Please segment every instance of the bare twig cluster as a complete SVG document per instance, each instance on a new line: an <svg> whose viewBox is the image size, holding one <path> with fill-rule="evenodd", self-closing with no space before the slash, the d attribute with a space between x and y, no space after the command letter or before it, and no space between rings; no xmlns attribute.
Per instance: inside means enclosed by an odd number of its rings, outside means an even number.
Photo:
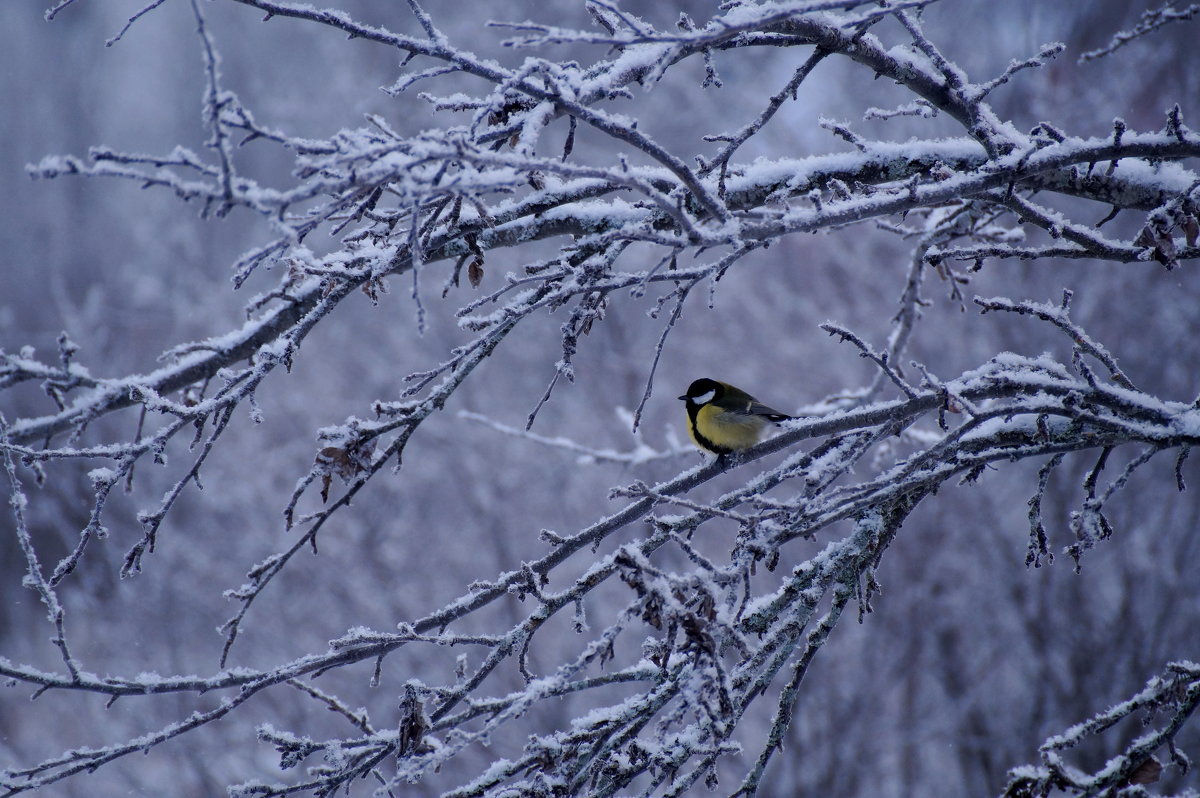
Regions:
<svg viewBox="0 0 1200 798"><path fill-rule="evenodd" d="M56 673L0 659L0 675L43 691L71 690L133 701L145 695L221 696L180 721L142 736L0 771L0 796L39 788L179 737L238 711L263 691L298 690L347 720L351 734L327 739L264 725L258 733L287 770L308 768L285 783L246 781L235 795L330 795L368 775L388 791L425 779L513 728L530 733L518 754L461 783L450 795L684 795L698 782L716 785L719 760L745 754L741 723L756 701L772 703L768 730L747 758L733 795L755 795L786 733L809 666L852 602L865 614L878 587L874 570L913 509L951 482L972 482L994 465L1030 459L1044 463L1030 503L1030 564L1053 557L1040 506L1051 474L1069 458L1096 457L1071 524L1074 561L1115 532L1104 511L1136 471L1160 451L1182 458L1200 441L1200 408L1140 391L1107 348L1070 317L1069 294L1055 305L999 297L974 300L982 311L1029 317L1069 336L1071 361L1004 353L950 380L905 357L929 272L944 278L959 301L969 274L988 260L1077 258L1175 267L1197 258L1200 138L1172 108L1159 130L1070 131L1050 120L1023 134L988 105L997 86L1033 75L1063 49L1053 44L990 78L975 82L924 33L920 2L731 3L716 17L663 32L601 0L587 3L598 27L587 32L529 23L515 26L514 48L602 45L591 64L532 56L510 69L453 44L415 0L408 2L425 36L408 36L287 0L234 0L270 18L291 17L397 51L406 64L390 93L462 74L484 81L483 91L420 95L452 122L414 136L398 132L380 117L326 140L301 139L259 124L223 82L201 3L192 3L206 64L207 154L180 148L159 157L107 150L44 159L33 174L117 177L167 191L217 217L241 207L264 218L272 237L232 266L237 286L271 265L285 274L274 289L253 300L240 329L168 350L159 369L115 378L94 377L65 337L55 361L26 352L0 354L0 390L36 381L54 404L45 415L0 420L0 447L29 584L47 607L63 667ZM711 501L687 494L725 471L724 462L698 466L657 484L638 481L614 491L622 508L569 535L546 533L546 555L465 590L458 599L389 633L355 629L320 651L267 669L226 669L247 615L275 578L387 464L402 469L408 442L520 324L545 311L565 309L560 357L528 424L561 380L573 380L576 351L612 303L650 300L663 329L646 371L644 406L666 340L698 287L710 288L753 253L789 235L873 224L914 242L890 334L881 349L843 326L826 326L879 369L874 382L744 454L738 466L784 451L783 459ZM480 286L492 252L546 238L563 242L558 256L534 263L458 309L460 326L475 336L432 367L408 375L402 395L376 401L373 415L323 429L285 510L294 544L256 565L230 595L237 603L214 676L98 676L68 648L69 620L57 595L104 526L107 497L178 436L190 434L193 456L158 504L139 515L143 535L124 557L123 576L139 573L179 497L199 476L238 407L257 415L256 391L302 358L305 338L359 290L374 300L397 277L413 281L414 312L424 324L418 281L440 273L448 295L466 268L470 284ZM822 64L836 58L893 81L912 97L908 107L867 116L949 117L962 133L899 143L873 140L841 122L826 125L854 148L848 153L739 162L741 146L777 122L777 113ZM1181 663L1124 707L1080 725L1044 748L1041 768L1014 776L1009 795L1045 795L1052 787L1091 795L1127 782L1178 730L1196 704L1196 674ZM702 131L716 152L675 152L613 107L636 87L653 87L689 58L704 59L706 86L718 87L721 60L764 46L798 57L787 83L764 92L760 114L724 129ZM407 682L398 723L380 724L305 678L372 661L377 677L394 651L421 646L462 648L473 655L440 682ZM54 460L95 461L91 515L71 552L52 568L44 565L22 519L26 478ZM1084 776L1062 765L1058 750L1152 703L1175 713L1158 736L1139 738L1103 773ZM528 658L548 621L571 611L582 637L575 655L536 675ZM238 165L259 147L280 147L294 155L294 183L278 189L262 185ZM593 709L562 728L528 728L535 708L583 693L594 695ZM592 459L636 465L669 455L643 445L625 454L532 434L534 439ZM489 634L455 630L484 607L518 601L519 621ZM92 441L95 421L129 407L141 414L135 438ZM1082 206L1138 215L1137 233L1105 235L1077 210ZM705 555L693 540L701 526L721 523L735 528L727 560ZM584 610L596 590L620 582L625 606L599 620ZM821 554L776 575L783 551L800 539L825 541ZM580 128L610 143L608 160L577 158ZM514 664L524 688L491 695L487 677ZM338 237L336 250L318 257L304 243L318 229ZM1101 474L1115 451L1138 450L1107 483ZM563 563L590 547L595 562L569 577ZM668 569L654 555L666 547L682 555L689 568ZM635 245L658 252L650 267L626 254ZM902 47L875 34L884 19L902 36ZM475 415L466 417L514 435L527 434ZM317 512L299 510L320 495Z"/></svg>

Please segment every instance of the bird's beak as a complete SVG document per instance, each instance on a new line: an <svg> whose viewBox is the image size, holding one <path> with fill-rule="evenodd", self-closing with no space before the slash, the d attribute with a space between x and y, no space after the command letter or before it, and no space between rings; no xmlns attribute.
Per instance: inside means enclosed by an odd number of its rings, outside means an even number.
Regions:
<svg viewBox="0 0 1200 798"><path fill-rule="evenodd" d="M677 399L686 401L687 397L686 395L680 395L682 396L678 396Z"/></svg>

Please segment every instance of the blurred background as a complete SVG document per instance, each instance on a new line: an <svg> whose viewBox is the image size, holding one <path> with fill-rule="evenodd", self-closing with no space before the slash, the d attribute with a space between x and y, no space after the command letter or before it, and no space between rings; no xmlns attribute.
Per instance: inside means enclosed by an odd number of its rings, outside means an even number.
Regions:
<svg viewBox="0 0 1200 798"><path fill-rule="evenodd" d="M1197 657L1197 493L1177 493L1169 457L1144 469L1109 511L1116 536L1087 556L1078 575L1068 557L1027 569L1027 505L1040 463L1007 465L924 503L882 561L881 594L862 626L845 621L814 665L783 755L772 760L764 795L998 795L1010 767L1034 761L1043 738L1128 696L1172 659ZM106 47L142 2L79 0L48 23L39 2L0 3L0 349L52 353L63 330L82 346L76 360L101 378L151 371L165 348L239 327L252 296L273 289L279 275L263 272L234 292L229 265L270 233L247 213L210 221L168 194L124 182L87 179L30 180L25 165L96 146L160 154L179 144L202 151L203 64L190 5L168 1ZM237 609L220 594L241 584L249 567L292 543L280 513L317 449L316 430L400 396L403 375L435 365L467 338L452 313L476 295L465 285L440 298L446 263L423 278L429 330L419 337L407 280L374 305L352 298L305 343L292 375L274 374L257 393L266 418L257 426L241 413L202 473L204 490L187 489L139 577L118 579L122 556L142 534L134 513L153 506L189 461L184 446L172 447L167 469L140 465L132 492L109 500L106 540L95 542L62 593L76 654L93 673L213 674L224 638L214 630ZM543 393L559 354L560 313L526 323L412 440L399 475L382 474L322 532L320 554L297 559L252 609L229 664L266 668L315 651L354 625L388 631L461 595L469 584L545 554L539 529L567 533L611 511L609 487L667 477L696 462L694 454L634 467L590 463L457 417L465 409L519 427ZM792 239L742 262L721 281L712 310L695 300L667 342L640 435L661 450L686 439L678 393L700 375L729 380L784 411L862 387L874 376L865 362L816 328L831 319L881 345L909 266L909 244L869 225ZM999 115L1026 131L1045 119L1069 135L1106 136L1118 115L1134 130L1161 129L1166 108L1200 99L1195 23L1170 26L1097 62L1076 63L1155 3L944 0L925 11L928 34L976 80L988 79L1055 40L1068 50L1045 69L1023 73L990 96ZM375 112L403 132L444 124L416 94L454 88L430 83L393 98L379 90L399 75L395 51L222 1L202 3L221 55L224 80L264 126L324 139ZM1200 286L1191 268L1073 262L988 262L963 293L1049 301L1073 289L1075 319L1111 349L1136 385L1170 399L1196 398ZM253 737L256 723L349 737L354 730L299 693L259 697L237 717L52 787L53 795L223 795L226 783L284 779L273 751ZM617 302L580 347L574 385L560 384L533 430L599 448L630 450L636 443L620 413L639 402L662 321L647 317L655 297ZM618 109L686 158L714 151L699 135L735 129L755 115L809 53L772 48L715 58L724 87L702 90L703 64L686 63ZM0 689L0 767L28 766L75 746L98 746L134 737L184 717L199 703L190 696L106 703L102 697L49 692L31 703L25 685ZM799 157L846 149L817 119L845 120L863 135L892 140L960 133L944 120L863 121L863 110L909 102L897 88L831 58L818 67L780 119L743 149L739 157ZM930 276L925 310L908 354L947 379L1005 350L1070 357L1065 337L1032 321L981 315ZM576 0L431 0L426 7L453 43L511 65L527 55L500 45L510 32L481 21L530 19L584 29L590 18ZM0 656L52 670L61 667L37 594L20 586L25 565L6 516L0 516ZM24 471L31 529L44 566L73 548L93 504L86 463L52 463L45 488ZM405 679L452 667L454 655L404 649L386 660L383 684L371 689L369 666L333 675L326 685L387 729ZM1066 524L1091 458L1070 458L1050 484L1045 511L1055 551L1070 542ZM683 10L701 23L717 12L716 2L625 0L621 8L668 28ZM368 0L334 3L367 22L419 34L407 7ZM281 152L263 146L246 153L240 166L269 185L287 185L290 162ZM488 254L483 291L562 242ZM430 795L468 779L505 749L499 745L410 793ZM32 386L8 393L1 411L10 419L52 412L50 401ZM531 664L550 667L580 644L568 633L543 636ZM129 438L138 420L128 411L97 422L93 435ZM582 133L575 153L605 163L610 145ZM768 705L746 722L750 747L770 720ZM562 48L542 54L589 62L605 52ZM520 683L514 668L494 677L493 695ZM491 619L515 623L523 607L497 606ZM1081 763L1095 768L1116 751L1096 746ZM1137 230L1137 214L1125 213L1105 229ZM575 709L567 701L544 725L566 724ZM822 539L788 552L794 563L819 550ZM327 252L338 241L313 237L308 246Z"/></svg>

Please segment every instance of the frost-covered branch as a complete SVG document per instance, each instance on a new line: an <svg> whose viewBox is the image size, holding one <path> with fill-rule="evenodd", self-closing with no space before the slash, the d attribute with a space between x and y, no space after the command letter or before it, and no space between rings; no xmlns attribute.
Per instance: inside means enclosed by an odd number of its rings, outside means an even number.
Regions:
<svg viewBox="0 0 1200 798"><path fill-rule="evenodd" d="M736 717L761 696L800 643L821 597L838 585L854 585L868 574L915 505L956 475L972 480L986 464L1141 442L1160 448L1200 444L1200 411L1187 404L1165 404L1130 390L1072 374L1054 361L1011 356L997 359L953 382L917 392L908 398L831 416L793 422L785 433L743 456L743 464L805 439L826 439L812 452L797 452L743 487L680 517L653 516L655 507L725 470L716 462L652 488L617 513L568 538L551 538L552 553L469 593L396 635L361 631L331 644L331 652L264 672L162 681L150 687L137 679L60 677L5 663L4 675L51 689L87 690L117 696L142 691L214 691L241 685L240 695L359 661L379 661L400 647L419 643L483 646L491 651L470 679L458 686L427 687L423 706L431 721L407 748L389 734L372 734L371 747L403 758L399 778L418 778L522 715L528 702L584 688L575 684L588 666L614 658L613 641L627 627L645 624L660 635L643 656L662 670L656 677L635 659L617 680L597 676L585 689L599 689L634 678L651 680L641 699L613 705L614 715L585 735L577 728L555 735L554 747L571 753L554 766L539 761L537 751L549 743L542 737L526 753L540 767L521 766L495 782L532 789L544 780L601 781L619 789L643 772L660 781L695 755L710 768L712 757L726 753ZM591 647L552 677L532 677L522 700L494 713L484 732L442 738L438 722L505 660L524 657L544 623L616 575L634 589L635 605ZM836 481L877 444L924 417L936 416L949 395L976 409L934 443L905 456L877 477L846 486ZM649 558L663 546L682 546L709 520L730 519L739 507L738 538L727 566L700 561L694 572L673 573L654 566ZM824 555L798 568L782 587L757 596L747 591L758 562L771 569L788 541L826 535L833 524L854 518L859 531L840 541L832 539ZM568 557L586 546L597 547L619 530L649 516L653 531L638 543L615 548L564 590L546 591L545 580ZM489 604L513 594L535 598L535 608L520 623L498 638L446 634L445 630ZM751 792L786 723L803 668L795 669L773 732L747 785ZM350 761L308 786L323 790L346 783L380 760L374 756ZM703 708L700 721L684 721L696 709L694 692L710 682L728 685L729 696ZM757 502L768 488L793 483L803 486L792 501ZM55 760L17 775L31 785L58 772L63 763ZM837 622L834 614L808 642L801 663L811 658ZM92 765L155 743L142 741L98 754ZM596 757L597 745L631 764L614 770ZM364 746L364 739L310 744L304 755L332 746ZM656 743L640 732L652 717L662 717ZM265 785L243 785L252 794L281 794ZM152 740L170 739L190 727L165 729ZM694 743L678 750L669 741L684 736ZM290 746L269 735L291 763ZM241 703L225 702L214 719ZM456 715L464 723L476 716L469 712ZM483 784L462 794L484 794Z"/></svg>
<svg viewBox="0 0 1200 798"><path fill-rule="evenodd" d="M1016 768L1009 772L1009 783L1003 794L1006 798L1045 795L1052 791L1067 795L1097 795L1158 782L1164 769L1163 758L1186 772L1191 768L1188 758L1175 747L1175 738L1200 704L1200 666L1188 660L1168 663L1161 675L1153 677L1139 693L1046 740L1040 748L1042 765ZM1144 725L1156 727L1130 740L1118 754L1110 758L1102 767L1091 773L1069 764L1063 757L1063 753L1077 747L1089 737L1098 737L1122 721L1145 714Z"/></svg>
<svg viewBox="0 0 1200 798"><path fill-rule="evenodd" d="M49 156L29 169L34 178L113 177L196 204L211 222L240 212L261 224L261 238L230 266L235 288L259 285L240 326L164 350L159 367L107 375L106 356L59 337L57 353L0 352L0 441L24 582L47 608L57 670L0 657L0 675L35 694L92 694L132 704L168 695L190 711L114 742L72 748L0 770L0 795L15 795L185 740L217 721L245 717L278 756L284 783L247 777L233 795L330 795L368 776L386 793L420 781L453 796L679 794L733 775L735 795L765 792L816 662L853 604L863 621L880 589L876 573L915 511L996 469L1030 480L1028 564L1041 565L1061 550L1077 562L1123 530L1113 507L1132 498L1158 452L1176 456L1173 490L1190 447L1200 445L1200 407L1159 394L1126 360L1122 341L1091 334L1069 305L993 296L973 306L1037 341L1068 342L1070 358L990 350L964 372L949 333L939 331L934 362L914 362L908 348L922 332L931 272L965 310L974 270L995 258L994 280L1014 279L1006 260L1083 260L1094 275L1127 263L1145 281L1200 258L1200 140L1176 104L1161 122L1088 126L1068 113L1025 132L991 105L1003 87L1039 80L1062 44L1013 55L1000 74L970 76L924 23L931 1L734 3L666 32L609 0L588 1L595 31L531 22L514 25L525 60L511 65L475 53L432 12L409 0L415 36L287 0L237 0L190 7L203 64L204 149ZM388 333L355 340L364 351L395 335L394 316L359 312L363 302L404 304L426 338L443 354L411 346L404 368L381 356L367 367L390 387L302 433L310 441L283 472L282 520L267 530L291 536L254 554L241 585L211 594L233 601L214 666L161 677L148 667L118 675L69 644L65 595L79 589L112 525L133 528L117 572L135 591L203 473L229 467L257 486L259 464L225 457L239 412L256 422L298 365L333 374L339 364L310 361L310 344L348 315ZM541 456L634 470L626 484L569 496L568 532L541 531L542 550L527 553L537 531L520 504L534 483L494 490L477 510L506 562L460 583L447 571L438 602L388 583L402 599L375 605L397 631L354 627L315 650L236 668L243 644L305 552L360 534L381 540L340 574L345 591L364 590L357 570L391 542L354 513L388 474L470 499L479 458L486 474L525 483L520 464L455 445L498 433L539 444ZM658 406L673 347L721 345L721 333L680 334L704 288L714 309L726 275L751 274L756 299L781 301L778 285L819 286L815 269L834 271L849 295L877 288L890 297L878 341L848 324L821 325L874 367L866 388L849 386L753 448L665 475L679 447L647 444L640 421ZM212 8L232 5L330 30L404 59L382 82L401 115L372 114L318 140L261 123L224 79ZM1135 699L1044 745L1042 767L1013 775L1012 796L1062 788L1089 795L1122 786L1175 736L1195 706L1194 673L1180 663ZM576 378L594 330L633 327L633 317L652 331L624 353L634 397L602 385L602 400L634 434L629 452L530 429ZM818 122L831 149L796 157L787 109L827 63L893 82L899 110L860 109L870 124L913 125L894 141L872 137L852 122ZM780 54L788 65L775 81L748 81L745 101L688 119L686 138L648 117L658 96L697 63L701 91L721 91L723 62ZM89 502L63 553L30 531L25 469L39 485L80 464ZM1065 766L1059 751L1151 705L1175 714L1095 775ZM803 232L840 241L848 228L899 245L856 270L800 250ZM524 430L501 421L512 386L484 364L541 353ZM250 697L267 695L332 714L336 729L294 712L263 721ZM760 340L728 342L735 358L799 345L809 330L784 329ZM362 666L372 687L402 685L368 712L341 693L359 686ZM446 472L419 448L433 426L458 460ZM1075 468L1070 515L1055 526L1053 488ZM158 465L151 498L135 493L135 466ZM411 534L439 538L457 531L436 513ZM141 509L129 524L111 497L120 485ZM286 178L254 165L283 156L292 164ZM466 397L482 412L441 413ZM150 2L128 24L171 8ZM384 296L401 279L404 298Z"/></svg>
<svg viewBox="0 0 1200 798"><path fill-rule="evenodd" d="M1125 45L1170 23L1190 20L1200 12L1200 4L1192 4L1177 10L1172 2L1168 2L1156 9L1149 9L1143 12L1139 21L1133 28L1115 33L1107 46L1080 54L1080 62L1097 59L1110 55Z"/></svg>

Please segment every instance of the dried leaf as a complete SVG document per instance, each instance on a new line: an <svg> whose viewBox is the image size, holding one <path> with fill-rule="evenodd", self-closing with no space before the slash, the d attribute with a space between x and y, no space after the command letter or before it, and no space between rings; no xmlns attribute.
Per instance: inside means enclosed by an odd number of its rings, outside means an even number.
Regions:
<svg viewBox="0 0 1200 798"><path fill-rule="evenodd" d="M1155 783L1160 779L1163 768L1162 764L1158 761L1155 757L1151 756L1140 764L1129 777L1129 785L1138 785Z"/></svg>
<svg viewBox="0 0 1200 798"><path fill-rule="evenodd" d="M468 280L473 288L478 288L484 276L483 263L483 258L479 255L472 259L468 266Z"/></svg>
<svg viewBox="0 0 1200 798"><path fill-rule="evenodd" d="M362 292L371 300L373 304L378 304L380 294L387 293L387 283L381 275L375 275L366 281L361 287Z"/></svg>
<svg viewBox="0 0 1200 798"><path fill-rule="evenodd" d="M351 482L370 467L375 448L374 440L356 440L344 447L334 446L324 447L316 454L315 463L322 469L322 502L327 501L331 475L336 474L346 483Z"/></svg>
<svg viewBox="0 0 1200 798"><path fill-rule="evenodd" d="M1152 257L1157 261L1171 270L1178 265L1176 244L1169 231L1162 228L1152 222L1145 226L1134 241L1136 245L1152 248Z"/></svg>
<svg viewBox="0 0 1200 798"><path fill-rule="evenodd" d="M401 715L398 727L399 752L401 756L416 753L422 753L431 750L428 744L423 741L430 728L429 722L417 692L411 685L406 685L406 693L399 706Z"/></svg>

